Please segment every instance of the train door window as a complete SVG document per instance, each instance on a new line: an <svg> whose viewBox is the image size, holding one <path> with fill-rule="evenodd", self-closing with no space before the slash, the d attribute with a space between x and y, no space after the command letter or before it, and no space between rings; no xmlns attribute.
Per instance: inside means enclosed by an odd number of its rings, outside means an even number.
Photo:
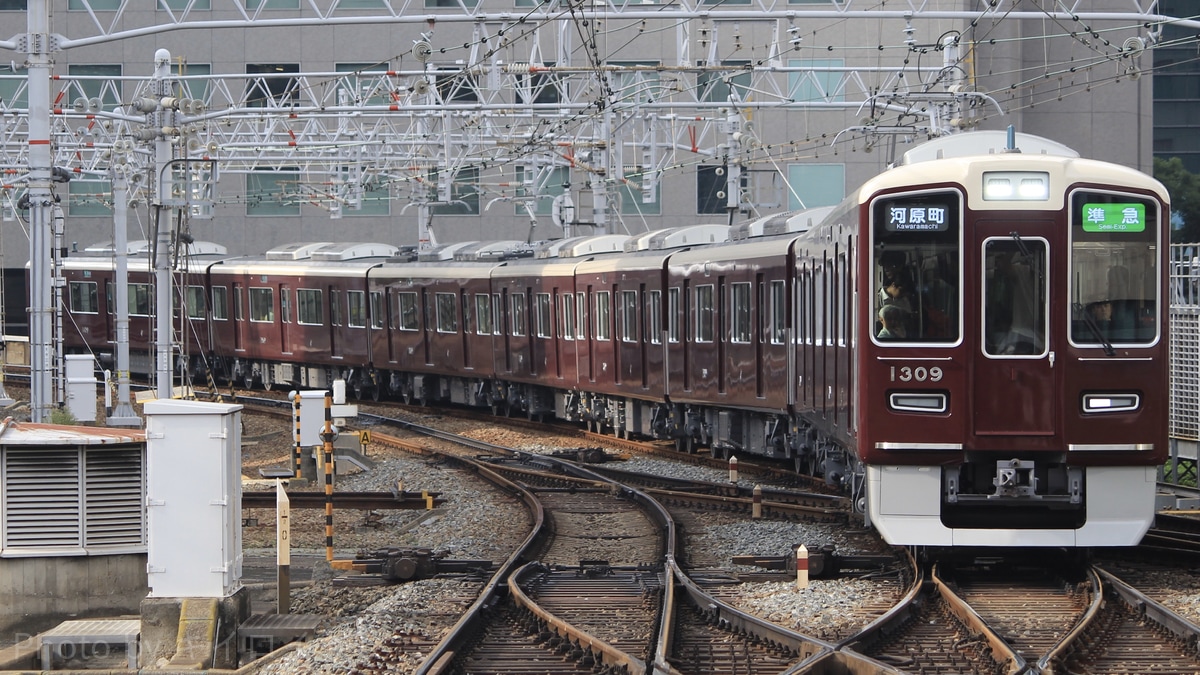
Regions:
<svg viewBox="0 0 1200 675"><path fill-rule="evenodd" d="M1004 237L985 240L983 255L982 304L983 308L984 354L995 357L1043 357L1047 352L1047 323L1049 296L1048 260L1048 243L1045 239Z"/></svg>
<svg viewBox="0 0 1200 675"><path fill-rule="evenodd" d="M251 322L274 322L274 304L273 291L271 288L253 287L249 289L250 319Z"/></svg>
<svg viewBox="0 0 1200 675"><path fill-rule="evenodd" d="M186 289L186 294L185 299L187 314L190 319L204 319L206 315L205 288L202 286L189 285Z"/></svg>
<svg viewBox="0 0 1200 675"><path fill-rule="evenodd" d="M1158 341L1160 276L1158 239L1161 235L1159 209L1155 200L1133 195L1093 191L1077 191L1071 195L1070 222L1071 244L1069 290L1071 302L1071 344L1088 346L1147 345Z"/></svg>
<svg viewBox="0 0 1200 675"><path fill-rule="evenodd" d="M355 328L362 328L366 326L367 318L366 295L363 291L355 290L347 291L348 309L348 326Z"/></svg>
<svg viewBox="0 0 1200 675"><path fill-rule="evenodd" d="M648 341L652 344L662 344L662 314L661 291L654 290L649 292L648 297L648 313L647 324Z"/></svg>
<svg viewBox="0 0 1200 675"><path fill-rule="evenodd" d="M586 293L580 292L576 296L577 301L576 324L576 340L584 340L587 336L587 322L588 318Z"/></svg>
<svg viewBox="0 0 1200 675"><path fill-rule="evenodd" d="M523 293L513 293L510 295L511 307L511 334L515 337L523 336L527 334L526 320L526 295Z"/></svg>
<svg viewBox="0 0 1200 675"><path fill-rule="evenodd" d="M786 340L786 288L783 280L775 280L770 283L770 322L769 331L771 344L784 344Z"/></svg>
<svg viewBox="0 0 1200 675"><path fill-rule="evenodd" d="M223 286L213 286L211 295L212 301L212 318L215 320L228 320L229 315L228 298L228 289Z"/></svg>
<svg viewBox="0 0 1200 675"><path fill-rule="evenodd" d="M322 291L318 289L297 289L297 303L298 323L304 325L323 325L323 314Z"/></svg>
<svg viewBox="0 0 1200 675"><path fill-rule="evenodd" d="M329 295L329 310L331 321L330 326L339 326L343 325L342 316L341 293L340 289L329 287L328 291Z"/></svg>
<svg viewBox="0 0 1200 675"><path fill-rule="evenodd" d="M500 294L492 294L492 317L493 335L499 335L503 334L503 315L502 310L503 306L502 302L502 298Z"/></svg>
<svg viewBox="0 0 1200 675"><path fill-rule="evenodd" d="M114 286L112 282L105 281L105 285L106 303L107 313L111 315L115 313L114 304Z"/></svg>
<svg viewBox="0 0 1200 675"><path fill-rule="evenodd" d="M549 293L538 293L535 298L535 309L536 333L538 338L549 338L553 337L553 318L551 308L551 297Z"/></svg>
<svg viewBox="0 0 1200 675"><path fill-rule="evenodd" d="M128 307L130 316L150 316L151 302L150 284L140 283L130 283L128 286Z"/></svg>
<svg viewBox="0 0 1200 675"><path fill-rule="evenodd" d="M280 314L282 323L291 323L291 299L290 288L284 285L280 290Z"/></svg>
<svg viewBox="0 0 1200 675"><path fill-rule="evenodd" d="M638 295L637 291L621 291L621 337L623 342L638 342L638 313L639 305L637 301Z"/></svg>
<svg viewBox="0 0 1200 675"><path fill-rule="evenodd" d="M681 331L680 326L680 288L672 288L668 290L668 338L669 342L674 343L680 342Z"/></svg>
<svg viewBox="0 0 1200 675"><path fill-rule="evenodd" d="M560 297L561 306L560 323L560 331L563 339L571 341L575 339L576 324L575 311L575 297L573 293L566 293Z"/></svg>
<svg viewBox="0 0 1200 675"><path fill-rule="evenodd" d="M609 291L598 291L595 295L596 300L595 307L595 339L605 341L610 340L612 335L611 326L611 295Z"/></svg>
<svg viewBox="0 0 1200 675"><path fill-rule="evenodd" d="M480 335L489 335L493 333L493 319L490 296L489 294L476 294L474 297L477 319L477 333Z"/></svg>
<svg viewBox="0 0 1200 675"><path fill-rule="evenodd" d="M98 284L94 282L79 282L71 281L69 287L70 308L72 312L77 313L97 314L99 309L98 304Z"/></svg>
<svg viewBox="0 0 1200 675"><path fill-rule="evenodd" d="M405 331L415 331L419 330L417 296L415 292L401 292L397 294L397 312L399 320L399 329Z"/></svg>
<svg viewBox="0 0 1200 675"><path fill-rule="evenodd" d="M243 301L242 286L239 284L233 284L233 300L235 320L240 322L245 320L245 315Z"/></svg>
<svg viewBox="0 0 1200 675"><path fill-rule="evenodd" d="M452 293L435 293L436 311L436 319L437 331L441 333L455 333L458 329L458 321L456 309L456 296Z"/></svg>
<svg viewBox="0 0 1200 675"><path fill-rule="evenodd" d="M468 295L464 291L460 297L462 312L462 331L464 335L470 334L474 331L473 324L473 314L471 310L471 303Z"/></svg>
<svg viewBox="0 0 1200 675"><path fill-rule="evenodd" d="M370 294L370 315L372 328L377 329L382 329L385 325L385 320L384 307L382 293L378 291L372 291Z"/></svg>
<svg viewBox="0 0 1200 675"><path fill-rule="evenodd" d="M695 336L697 342L714 342L714 330L713 323L715 311L714 304L714 286L710 284L695 287L696 331Z"/></svg>
<svg viewBox="0 0 1200 675"><path fill-rule="evenodd" d="M731 293L730 338L733 343L751 343L752 327L751 296L751 284L746 282L738 282L731 285Z"/></svg>
<svg viewBox="0 0 1200 675"><path fill-rule="evenodd" d="M961 340L961 277L962 198L958 192L941 190L888 196L875 200L871 206L873 320L872 339L882 345L919 342L952 346Z"/></svg>

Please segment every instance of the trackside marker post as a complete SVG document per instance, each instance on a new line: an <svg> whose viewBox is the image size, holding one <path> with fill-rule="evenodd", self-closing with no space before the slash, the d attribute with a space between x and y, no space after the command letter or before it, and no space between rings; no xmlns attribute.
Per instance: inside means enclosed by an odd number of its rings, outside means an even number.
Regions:
<svg viewBox="0 0 1200 675"><path fill-rule="evenodd" d="M797 579L796 584L798 590L808 589L809 583L809 553L807 548L804 544L800 544L796 549L796 561Z"/></svg>
<svg viewBox="0 0 1200 675"><path fill-rule="evenodd" d="M278 614L283 615L288 614L290 610L290 502L281 480L276 480L277 504L277 576Z"/></svg>
<svg viewBox="0 0 1200 675"><path fill-rule="evenodd" d="M736 456L731 456L729 460L729 481L732 483L738 483L738 461Z"/></svg>
<svg viewBox="0 0 1200 675"><path fill-rule="evenodd" d="M752 519L762 519L762 489L760 485L755 485L752 492Z"/></svg>

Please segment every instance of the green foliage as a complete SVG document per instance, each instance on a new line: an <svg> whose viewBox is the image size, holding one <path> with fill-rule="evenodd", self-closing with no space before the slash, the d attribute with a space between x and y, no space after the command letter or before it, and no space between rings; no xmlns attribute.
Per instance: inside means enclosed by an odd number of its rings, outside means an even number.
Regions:
<svg viewBox="0 0 1200 675"><path fill-rule="evenodd" d="M49 422L53 424L66 425L77 425L78 422L74 415L68 410L64 408L56 408L50 412Z"/></svg>
<svg viewBox="0 0 1200 675"><path fill-rule="evenodd" d="M1177 218L1183 222L1183 228L1172 231L1172 241L1179 243L1200 242L1200 176L1189 171L1185 168L1181 159L1177 157L1168 159L1154 158L1154 177L1164 184L1171 196L1172 202L1172 210Z"/></svg>

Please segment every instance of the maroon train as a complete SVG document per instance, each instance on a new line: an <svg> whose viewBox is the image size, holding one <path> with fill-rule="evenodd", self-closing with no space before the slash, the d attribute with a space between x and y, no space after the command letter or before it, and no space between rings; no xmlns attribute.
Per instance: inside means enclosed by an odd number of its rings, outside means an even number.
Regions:
<svg viewBox="0 0 1200 675"><path fill-rule="evenodd" d="M782 458L847 490L868 522L892 544L947 546L1119 546L1136 544L1153 520L1156 471L1167 456L1167 325L1165 317L1168 196L1160 183L1132 169L1085 159L1046 139L1021 135L1019 150L998 133L976 132L925 143L835 207L786 214L736 226L696 226L644 234L560 240L507 255L515 242L450 246L416 257L380 245L288 247L260 257L192 258L190 278L179 283L189 348L180 370L248 385L324 388L340 376L357 395L488 407L495 412L578 420L615 434L674 439L680 449ZM70 349L113 342L110 260L77 256L67 261ZM135 354L150 351L148 316L134 316L130 329ZM133 263L137 313L144 315L145 265Z"/></svg>

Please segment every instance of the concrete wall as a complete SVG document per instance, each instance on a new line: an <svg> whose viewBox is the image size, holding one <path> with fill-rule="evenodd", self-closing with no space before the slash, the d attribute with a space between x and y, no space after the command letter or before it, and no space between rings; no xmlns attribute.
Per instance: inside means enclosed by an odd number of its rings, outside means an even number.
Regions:
<svg viewBox="0 0 1200 675"><path fill-rule="evenodd" d="M146 553L124 555L14 558L0 559L0 634L7 645L18 640L20 634L32 634L52 627L65 620L97 616L138 615L141 601L147 596Z"/></svg>

